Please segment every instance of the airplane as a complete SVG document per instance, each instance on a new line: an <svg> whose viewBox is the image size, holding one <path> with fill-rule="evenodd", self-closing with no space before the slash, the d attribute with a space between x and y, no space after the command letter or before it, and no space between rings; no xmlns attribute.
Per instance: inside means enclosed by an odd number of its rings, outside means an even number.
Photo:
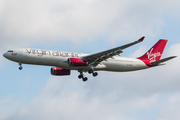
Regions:
<svg viewBox="0 0 180 120"><path fill-rule="evenodd" d="M125 45L121 46L101 52L100 52L93 54L87 54L71 52L54 51L48 50L33 49L27 48L16 49L10 50L3 54L4 57L12 61L20 63L19 64L19 70L22 70L22 64L29 64L40 65L53 66L50 71L52 75L59 76L69 75L71 74L71 70L76 70L81 74L77 77L82 80L87 82L88 78L82 73L87 72L95 77L99 74L96 71L102 71L123 72L132 71L145 69L154 67L167 64L164 62L167 61L176 57L178 56L173 56L162 59L160 59L165 47L168 40L162 39L161 39L150 49L143 55L139 57L135 58L133 58L117 57L116 54L120 56L124 49L134 45L143 41L145 37L144 36L139 39L138 40Z"/></svg>

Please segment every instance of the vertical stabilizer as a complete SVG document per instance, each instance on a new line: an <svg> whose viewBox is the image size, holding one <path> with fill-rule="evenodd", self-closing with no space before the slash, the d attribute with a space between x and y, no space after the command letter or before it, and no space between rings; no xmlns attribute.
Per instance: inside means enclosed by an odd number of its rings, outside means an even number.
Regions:
<svg viewBox="0 0 180 120"><path fill-rule="evenodd" d="M167 41L168 40L162 39L160 39L151 49L142 56L137 58L137 59L144 60L152 61L156 61L160 60L162 54L166 45Z"/></svg>

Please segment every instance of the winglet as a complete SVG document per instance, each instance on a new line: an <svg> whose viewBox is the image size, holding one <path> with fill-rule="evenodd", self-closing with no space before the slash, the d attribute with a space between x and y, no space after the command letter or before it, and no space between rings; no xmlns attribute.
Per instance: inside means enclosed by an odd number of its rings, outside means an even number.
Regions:
<svg viewBox="0 0 180 120"><path fill-rule="evenodd" d="M144 40L145 36L141 37L138 41L138 42L142 42Z"/></svg>

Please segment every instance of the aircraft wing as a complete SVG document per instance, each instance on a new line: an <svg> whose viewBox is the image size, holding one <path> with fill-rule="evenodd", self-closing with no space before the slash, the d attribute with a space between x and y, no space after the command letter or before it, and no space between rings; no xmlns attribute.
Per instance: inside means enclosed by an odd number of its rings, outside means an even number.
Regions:
<svg viewBox="0 0 180 120"><path fill-rule="evenodd" d="M101 52L86 56L82 57L82 59L88 61L88 63L94 66L96 66L101 62L109 58L113 58L113 56L118 55L123 52L122 50L136 44L141 42L143 41L145 37L144 36L142 37L138 40L134 42L121 46L108 50Z"/></svg>
<svg viewBox="0 0 180 120"><path fill-rule="evenodd" d="M174 58L178 56L173 56L171 57L166 58L153 62L151 62L151 65L155 66L169 60Z"/></svg>

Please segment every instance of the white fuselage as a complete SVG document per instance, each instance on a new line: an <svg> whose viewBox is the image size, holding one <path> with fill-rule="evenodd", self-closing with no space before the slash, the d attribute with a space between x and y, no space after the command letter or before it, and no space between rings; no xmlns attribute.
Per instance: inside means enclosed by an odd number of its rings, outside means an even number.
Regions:
<svg viewBox="0 0 180 120"><path fill-rule="evenodd" d="M61 67L62 68L72 70L79 70L88 71L91 67L92 66L77 67L69 66L67 63L67 59L70 58L80 58L83 56L89 55L87 54L79 53L67 52L57 51L43 50L35 49L23 48L21 49L15 49L14 48L13 53L9 52L5 53L4 56L5 57L10 60L21 63L28 64L42 65L53 66ZM121 57L113 57L115 58L110 58L105 61L102 62L93 69L96 71L100 70L109 71L120 72L131 71L149 68L145 63L138 59L129 58Z"/></svg>

